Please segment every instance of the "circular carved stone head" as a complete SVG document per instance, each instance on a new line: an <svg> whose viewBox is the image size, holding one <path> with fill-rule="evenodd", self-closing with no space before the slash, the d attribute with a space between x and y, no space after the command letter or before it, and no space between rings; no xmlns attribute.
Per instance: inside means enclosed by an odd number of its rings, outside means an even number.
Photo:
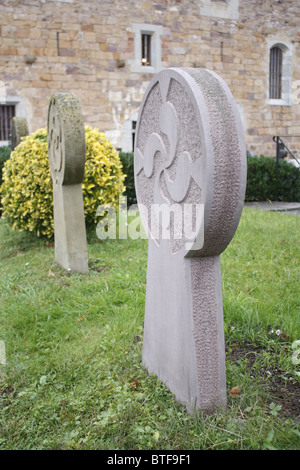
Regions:
<svg viewBox="0 0 300 470"><path fill-rule="evenodd" d="M60 93L51 96L48 109L47 137L48 141L48 154L50 167L53 183L66 185L79 184L82 182L84 176L85 156L85 133L83 119L78 99L73 93Z"/></svg>
<svg viewBox="0 0 300 470"><path fill-rule="evenodd" d="M235 233L242 211L246 186L246 153L243 130L239 113L232 95L224 81L216 73L203 69L183 69L176 68L164 70L156 75L151 82L146 92L140 108L136 131L134 160L135 172L135 183L138 202L141 209L141 214L144 227L149 236L159 245L161 240L153 233L153 214L157 213L155 208L164 206L183 209L182 218L188 208L200 205L204 208L203 224L204 240L201 247L186 248L185 232L175 234L171 231L169 246L172 253L185 249L185 256L217 256L226 248ZM175 218L170 218L170 224L175 226ZM194 211L192 218L198 217ZM159 214L156 223L160 224Z"/></svg>

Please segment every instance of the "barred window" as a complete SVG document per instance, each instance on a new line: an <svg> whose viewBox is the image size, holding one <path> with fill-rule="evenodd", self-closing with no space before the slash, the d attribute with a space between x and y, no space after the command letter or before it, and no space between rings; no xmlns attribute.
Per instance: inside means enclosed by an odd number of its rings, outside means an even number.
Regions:
<svg viewBox="0 0 300 470"><path fill-rule="evenodd" d="M282 56L283 56L281 48L276 46L271 48L270 53L270 60L269 83L269 99L282 99Z"/></svg>
<svg viewBox="0 0 300 470"><path fill-rule="evenodd" d="M0 141L9 141L11 138L11 131L12 119L15 115L15 105L0 105Z"/></svg>

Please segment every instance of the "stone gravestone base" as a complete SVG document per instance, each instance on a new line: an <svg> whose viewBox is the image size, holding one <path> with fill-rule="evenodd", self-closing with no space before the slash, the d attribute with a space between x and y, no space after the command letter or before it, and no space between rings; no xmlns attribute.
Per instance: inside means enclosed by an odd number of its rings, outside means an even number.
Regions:
<svg viewBox="0 0 300 470"><path fill-rule="evenodd" d="M55 238L55 256L58 263L67 270L77 272L88 273L88 261L86 243L86 232L84 220L84 210L82 194L82 187L79 183L78 185L57 185L53 194L53 199L55 210L54 224Z"/></svg>
<svg viewBox="0 0 300 470"><path fill-rule="evenodd" d="M70 271L88 273L88 261L82 187L82 181L84 176L85 156L85 133L82 115L77 97L70 93L58 93L50 98L48 113L48 151L51 174L53 182L54 221L55 253L56 260L61 266Z"/></svg>
<svg viewBox="0 0 300 470"><path fill-rule="evenodd" d="M184 405L191 411L198 408L207 412L213 411L218 408L224 409L226 401L225 349L224 342L223 314L220 257L186 258L183 267L181 255L168 256L166 249L162 255L162 250L149 243L146 307L144 331L143 364L150 373L155 373L168 387L175 395L177 400ZM170 289L170 283L175 287Z"/></svg>
<svg viewBox="0 0 300 470"><path fill-rule="evenodd" d="M238 225L243 206L246 184L246 154L243 130L236 104L225 82L213 72L203 69L166 69L155 76L147 90L140 108L136 131L135 150L135 183L139 207L144 227L149 239L143 354L143 364L150 373L155 373L169 388L180 402L191 412L196 409L208 412L226 408L226 383L223 314L220 256L230 242Z"/></svg>

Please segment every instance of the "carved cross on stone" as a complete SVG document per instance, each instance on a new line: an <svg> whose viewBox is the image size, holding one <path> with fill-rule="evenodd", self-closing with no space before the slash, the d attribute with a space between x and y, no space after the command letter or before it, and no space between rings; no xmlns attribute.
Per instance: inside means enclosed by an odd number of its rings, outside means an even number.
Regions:
<svg viewBox="0 0 300 470"><path fill-rule="evenodd" d="M55 252L56 261L67 270L84 273L88 273L88 263L85 222L82 189L82 181L84 176L85 158L85 131L79 102L76 96L71 93L59 93L50 97L48 112L48 154L53 186L54 220Z"/></svg>
<svg viewBox="0 0 300 470"><path fill-rule="evenodd" d="M180 402L191 412L195 409L211 412L226 408L226 389L225 356L220 255L230 242L237 228L243 207L246 184L246 154L243 130L238 110L232 95L224 81L216 73L203 69L174 69L165 69L154 77L146 92L140 108L137 124L135 146L135 184L139 207L144 227L149 239L143 354L143 364L150 373L155 373L169 388ZM195 229L185 230L188 222Z"/></svg>

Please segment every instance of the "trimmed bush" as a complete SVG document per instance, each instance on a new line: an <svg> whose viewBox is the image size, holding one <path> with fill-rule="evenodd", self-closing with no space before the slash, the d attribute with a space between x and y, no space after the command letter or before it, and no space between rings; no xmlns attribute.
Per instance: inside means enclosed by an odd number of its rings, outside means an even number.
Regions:
<svg viewBox="0 0 300 470"><path fill-rule="evenodd" d="M300 202L300 170L292 164L284 160L279 160L279 164L277 169L276 162L276 158L268 157L261 155L259 156L247 156L247 164L248 168L247 178L246 201L267 201Z"/></svg>
<svg viewBox="0 0 300 470"><path fill-rule="evenodd" d="M271 157L262 156L247 156L247 180L246 201L266 201L266 200L290 202L299 202L300 194L300 170L290 163L284 160L280 160L277 168L276 163L276 159ZM134 181L133 153L122 153L121 151L120 156L126 177L125 181L127 201L129 206L136 203L136 197Z"/></svg>
<svg viewBox="0 0 300 470"><path fill-rule="evenodd" d="M5 161L9 159L11 151L11 147L7 146L2 146L4 147L0 147L0 187L1 185L3 180L2 175L2 171Z"/></svg>
<svg viewBox="0 0 300 470"><path fill-rule="evenodd" d="M126 188L125 194L124 194L127 198L127 205L130 206L137 203L134 180L134 154L130 152L126 153L121 151L119 155L123 166L123 170L126 176L124 184L125 184Z"/></svg>
<svg viewBox="0 0 300 470"><path fill-rule="evenodd" d="M9 146L1 146L0 149L0 187L1 187L3 180L2 176L2 172L4 165L5 161L9 159L11 151L11 147ZM0 208L0 217L2 212L1 207Z"/></svg>
<svg viewBox="0 0 300 470"><path fill-rule="evenodd" d="M3 173L3 183L1 187L3 216L16 230L25 230L36 233L38 237L52 238L54 233L53 210L53 190L48 158L47 133L46 129L39 129L21 142L11 154L10 159L5 162ZM85 125L86 151L85 174L82 185L86 225L90 226L97 222L96 211L99 204L111 204L117 208L120 195L125 191L124 181L125 177L122 171L122 166L118 154L104 134L95 129Z"/></svg>
<svg viewBox="0 0 300 470"><path fill-rule="evenodd" d="M277 169L276 162L276 158L262 156L247 156L247 180L246 201L265 201L269 200L274 201L295 202L299 202L300 196L300 170L292 164L284 160L280 160ZM127 201L129 206L136 203L136 196L134 182L134 160L133 153L122 153L121 151L120 156L126 177L125 181Z"/></svg>

